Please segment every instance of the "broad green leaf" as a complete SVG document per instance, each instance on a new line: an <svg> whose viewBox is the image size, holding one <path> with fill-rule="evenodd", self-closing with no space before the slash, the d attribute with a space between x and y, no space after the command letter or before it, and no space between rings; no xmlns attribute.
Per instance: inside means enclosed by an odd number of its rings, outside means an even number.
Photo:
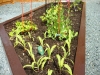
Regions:
<svg viewBox="0 0 100 75"><path fill-rule="evenodd" d="M62 48L64 52L64 56L62 57L66 58L68 54L68 51L67 53L65 47L61 46L61 48Z"/></svg>
<svg viewBox="0 0 100 75"><path fill-rule="evenodd" d="M64 64L64 58L62 58L60 62L60 67L62 68Z"/></svg>

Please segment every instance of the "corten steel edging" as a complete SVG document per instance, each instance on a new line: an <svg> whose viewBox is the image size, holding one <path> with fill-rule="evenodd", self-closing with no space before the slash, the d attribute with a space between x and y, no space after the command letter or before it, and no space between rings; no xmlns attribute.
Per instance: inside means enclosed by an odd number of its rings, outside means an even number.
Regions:
<svg viewBox="0 0 100 75"><path fill-rule="evenodd" d="M73 75L85 75L85 9L86 3L84 2L82 14L81 21L80 30L78 38L78 43L76 55L75 60L74 70Z"/></svg>
<svg viewBox="0 0 100 75"><path fill-rule="evenodd" d="M26 74L23 68L22 67L22 66L18 57L15 51L13 46L12 45L6 32L4 28L3 24L0 24L0 36L2 40L3 44L7 57L9 61L9 62L13 75L26 75Z"/></svg>
<svg viewBox="0 0 100 75"><path fill-rule="evenodd" d="M2 40L6 53L7 56L9 61L10 65L13 75L26 75L26 74L23 68L22 67L22 66L18 57L14 49L14 48L11 43L9 39L8 35L5 30L3 25L4 25L15 20L22 17L20 16L22 15L20 15L16 17L6 21L1 24L0 25L0 36ZM85 75L85 4L84 2L83 7L82 15L80 29L78 39L77 54L76 52L75 64L74 68L73 75ZM33 10L34 11L39 9L45 6L46 5L43 5ZM24 16L30 13L30 10L28 13L27 11L24 15Z"/></svg>

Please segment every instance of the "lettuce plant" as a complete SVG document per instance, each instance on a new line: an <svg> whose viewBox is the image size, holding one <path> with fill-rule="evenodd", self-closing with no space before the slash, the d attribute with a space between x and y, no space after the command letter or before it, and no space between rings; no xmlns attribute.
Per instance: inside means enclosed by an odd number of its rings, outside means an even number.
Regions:
<svg viewBox="0 0 100 75"><path fill-rule="evenodd" d="M17 21L15 24L15 29L14 27L10 33L9 31L9 35L10 37L14 37L15 36L16 38L16 35L23 34L21 33L26 33L32 30L37 30L38 29L36 25L33 23L29 21L25 21L21 22Z"/></svg>

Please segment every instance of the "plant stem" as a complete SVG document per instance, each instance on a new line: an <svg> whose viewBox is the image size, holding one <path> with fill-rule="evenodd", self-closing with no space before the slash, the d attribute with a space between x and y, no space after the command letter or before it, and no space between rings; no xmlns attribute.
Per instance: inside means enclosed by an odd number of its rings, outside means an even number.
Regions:
<svg viewBox="0 0 100 75"><path fill-rule="evenodd" d="M68 5L68 16L69 18L70 6L70 0L66 0L68 1L67 7Z"/></svg>
<svg viewBox="0 0 100 75"><path fill-rule="evenodd" d="M70 0L68 0L68 4L67 5L69 10L70 6Z"/></svg>

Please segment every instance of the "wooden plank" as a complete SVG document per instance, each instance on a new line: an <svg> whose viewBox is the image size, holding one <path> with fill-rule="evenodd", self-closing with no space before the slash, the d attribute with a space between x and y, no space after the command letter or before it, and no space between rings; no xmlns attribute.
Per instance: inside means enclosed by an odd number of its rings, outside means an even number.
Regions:
<svg viewBox="0 0 100 75"><path fill-rule="evenodd" d="M0 3L2 3L2 0L0 0Z"/></svg>
<svg viewBox="0 0 100 75"><path fill-rule="evenodd" d="M11 3L13 3L13 0L0 0L0 5Z"/></svg>
<svg viewBox="0 0 100 75"><path fill-rule="evenodd" d="M3 0L3 2L7 2L12 0Z"/></svg>

